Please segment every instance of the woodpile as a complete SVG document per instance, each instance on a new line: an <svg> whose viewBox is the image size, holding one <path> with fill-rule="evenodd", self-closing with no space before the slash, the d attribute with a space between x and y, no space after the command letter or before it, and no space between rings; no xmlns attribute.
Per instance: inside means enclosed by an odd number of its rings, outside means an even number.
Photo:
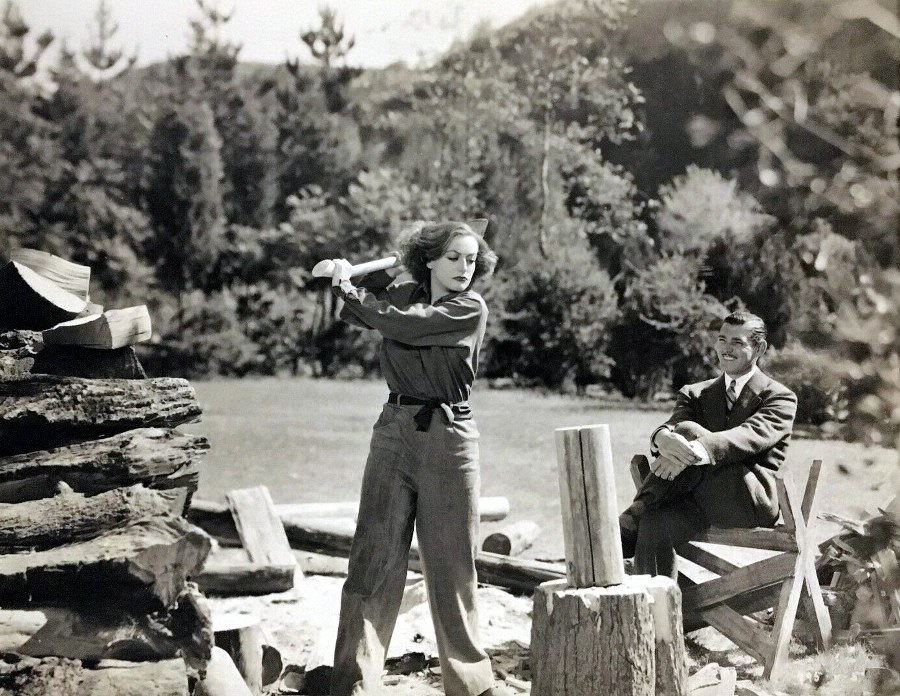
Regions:
<svg viewBox="0 0 900 696"><path fill-rule="evenodd" d="M65 353L55 364L55 375L38 370L45 345L40 333L88 308L87 285L89 274L84 268L32 250L22 250L0 272L0 619L0 693L117 696L124 694L169 696L188 695L207 675L213 648L213 629L207 601L193 580L203 567L212 545L211 537L184 517L199 482L199 465L209 446L204 438L178 431L178 426L198 420L201 411L193 389L185 379L145 378L130 345L116 350L90 349L105 378L66 373ZM83 365L73 364L72 372L82 372Z"/></svg>

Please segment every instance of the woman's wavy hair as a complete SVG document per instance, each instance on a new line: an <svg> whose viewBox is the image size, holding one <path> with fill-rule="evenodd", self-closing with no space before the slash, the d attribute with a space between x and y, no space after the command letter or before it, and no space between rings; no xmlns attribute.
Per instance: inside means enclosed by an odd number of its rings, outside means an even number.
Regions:
<svg viewBox="0 0 900 696"><path fill-rule="evenodd" d="M417 283L426 284L430 281L430 270L426 264L441 257L453 239L466 235L472 236L479 243L472 283L480 278L490 276L496 267L497 257L482 236L478 234L467 224L463 222L450 221L437 223L426 223L414 230L401 244L402 262Z"/></svg>

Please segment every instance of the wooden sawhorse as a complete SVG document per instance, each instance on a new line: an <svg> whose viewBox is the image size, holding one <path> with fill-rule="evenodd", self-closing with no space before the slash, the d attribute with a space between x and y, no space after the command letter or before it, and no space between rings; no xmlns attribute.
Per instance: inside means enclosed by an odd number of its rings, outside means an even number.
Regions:
<svg viewBox="0 0 900 696"><path fill-rule="evenodd" d="M713 626L763 665L765 678L769 678L785 661L802 593L805 586L807 611L815 625L816 639L820 649L827 649L831 642L831 619L823 598L815 567L816 543L811 532L814 522L813 508L822 461L813 460L801 502L781 476L776 480L782 520L773 528L709 528L696 539L678 548L680 558L688 560L718 576L701 582L694 582L681 572L679 579L683 592L683 612L686 631L707 624ZM696 542L716 544L777 552L769 557L742 566L732 563ZM634 455L630 471L637 488L651 471L645 455ZM775 608L774 626L770 630L749 615L768 608Z"/></svg>

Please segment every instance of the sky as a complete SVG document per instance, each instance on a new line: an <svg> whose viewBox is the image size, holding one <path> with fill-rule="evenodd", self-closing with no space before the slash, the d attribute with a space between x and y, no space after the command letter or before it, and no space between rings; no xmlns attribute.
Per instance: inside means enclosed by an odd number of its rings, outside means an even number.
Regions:
<svg viewBox="0 0 900 696"><path fill-rule="evenodd" d="M310 54L299 38L301 31L319 26L319 9L327 5L335 10L347 33L355 38L356 44L348 58L350 64L365 67L382 67L398 61L414 66L430 61L447 49L456 38L467 38L475 27L484 22L499 27L520 16L533 6L548 4L550 0L325 0L218 0L217 5L222 10L233 10L233 17L226 27L224 38L242 45L241 62L281 63L288 57L306 59ZM138 65L146 65L186 51L190 34L189 19L199 16L195 0L106 0L119 29L112 46L138 56ZM36 35L48 28L60 43L64 39L70 49L81 49L89 43L91 23L100 0L15 0L25 21Z"/></svg>

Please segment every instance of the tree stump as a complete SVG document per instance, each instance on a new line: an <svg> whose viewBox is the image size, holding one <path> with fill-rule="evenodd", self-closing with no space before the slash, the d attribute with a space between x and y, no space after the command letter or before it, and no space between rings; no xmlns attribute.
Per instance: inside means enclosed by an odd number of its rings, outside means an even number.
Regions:
<svg viewBox="0 0 900 696"><path fill-rule="evenodd" d="M563 580L542 583L535 591L531 642L532 696L687 696L684 638L681 628L680 592L675 582L664 577L628 576L623 584L604 587L572 588Z"/></svg>

